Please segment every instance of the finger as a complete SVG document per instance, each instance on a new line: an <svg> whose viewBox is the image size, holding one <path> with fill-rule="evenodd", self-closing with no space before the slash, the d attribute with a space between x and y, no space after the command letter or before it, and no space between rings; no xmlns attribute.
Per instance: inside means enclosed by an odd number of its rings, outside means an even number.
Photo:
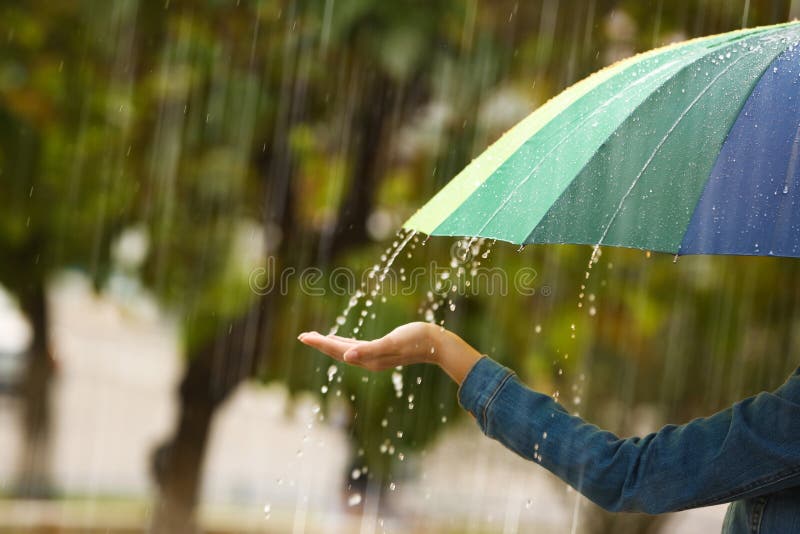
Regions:
<svg viewBox="0 0 800 534"><path fill-rule="evenodd" d="M341 341L353 343L360 341L352 337L345 337L334 334L328 334L327 337Z"/></svg>
<svg viewBox="0 0 800 534"><path fill-rule="evenodd" d="M393 339L388 335L376 340L362 342L346 351L343 355L345 361L361 361L380 358L391 354L395 352L395 344Z"/></svg>
<svg viewBox="0 0 800 534"><path fill-rule="evenodd" d="M326 354L338 360L343 360L344 353L353 346L353 344L329 338L320 334L314 332L312 333L302 334L298 337L301 342Z"/></svg>

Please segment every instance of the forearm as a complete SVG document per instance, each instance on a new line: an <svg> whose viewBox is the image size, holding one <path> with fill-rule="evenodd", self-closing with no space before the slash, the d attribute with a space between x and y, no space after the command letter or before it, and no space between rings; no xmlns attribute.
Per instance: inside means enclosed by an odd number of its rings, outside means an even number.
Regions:
<svg viewBox="0 0 800 534"><path fill-rule="evenodd" d="M571 415L550 397L528 389L509 371L487 359L478 362L462 384L458 399L475 417L484 432L524 457L539 463L599 505L611 511L640 511L658 513L737 499L794 485L800 475L800 446L796 437L800 434L800 406L797 402L798 383L788 384L773 394L764 393L706 419L699 419L682 426L668 426L643 438L621 439Z"/></svg>

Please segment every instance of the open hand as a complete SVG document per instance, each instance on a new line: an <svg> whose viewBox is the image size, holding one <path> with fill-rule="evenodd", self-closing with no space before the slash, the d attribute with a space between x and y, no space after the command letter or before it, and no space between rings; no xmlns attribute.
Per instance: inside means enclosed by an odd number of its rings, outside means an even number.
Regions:
<svg viewBox="0 0 800 534"><path fill-rule="evenodd" d="M423 322L413 322L399 327L381 338L370 341L359 340L333 335L323 335L316 332L301 333L298 338L301 342L318 350L337 360L373 371L378 371L398 366L420 363L433 363L442 367L457 383L461 383L469 370L481 356L478 352L456 335L438 326Z"/></svg>

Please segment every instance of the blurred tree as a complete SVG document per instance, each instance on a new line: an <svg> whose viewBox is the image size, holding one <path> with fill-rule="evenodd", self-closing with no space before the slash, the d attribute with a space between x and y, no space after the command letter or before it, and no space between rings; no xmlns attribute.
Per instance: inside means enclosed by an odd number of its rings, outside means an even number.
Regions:
<svg viewBox="0 0 800 534"><path fill-rule="evenodd" d="M65 267L78 268L90 274L98 288L110 265L109 243L127 217L128 199L135 186L124 162L130 133L126 107L132 80L126 70L132 33L125 27L131 6L123 3L91 14L95 24L109 22L105 29L116 38L108 48L97 42L86 42L72 28L90 26L85 5L55 6L43 2L24 5L4 2L0 7L8 36L0 57L0 166L5 179L0 184L0 195L5 201L0 217L0 248L9 259L0 265L0 281L15 294L32 327L32 341L28 350L27 369L22 389L25 444L20 461L16 491L25 496L46 496L52 491L48 476L51 379L55 368L49 340L50 333L46 289L52 274Z"/></svg>
<svg viewBox="0 0 800 534"><path fill-rule="evenodd" d="M262 79L260 89L269 105L260 118L258 142L253 145L262 147L264 156L255 159L262 175L264 248L280 259L279 268L301 269L314 265L324 267L330 264L334 250L338 256L367 242L366 220L373 210L377 188L387 164L390 127L424 100L424 85L412 83L424 68L420 51L430 46L424 41L436 38L423 29L435 23L443 6L436 3L420 11L405 10L414 21L399 17L399 7L370 2L344 2L330 16L318 2L303 9L289 2L277 17L262 13L262 24L274 26L274 33L260 30L269 42L259 50L283 51L279 57L257 57L249 68L267 67L267 77ZM219 303L211 298L209 310L195 313L189 324L188 367L181 385L179 421L174 436L158 450L155 459L156 476L161 486L160 512L156 517L156 530L171 531L189 523L199 485L204 447L214 412L243 380L258 375L287 340L286 336L273 336L279 318L295 305L290 295L272 294L256 299L241 299L228 313L213 309ZM303 125L313 121L342 128L349 134L345 139L328 136L334 160L351 171L346 181L332 175L333 186L310 175L298 177L296 155L302 145ZM327 218L298 216L298 210L308 210L305 201L320 198L313 193L322 186L341 199L341 208ZM410 58L394 56L407 53L406 49L387 49L375 41L381 33L394 26L417 52ZM336 74L344 85L337 95L326 82ZM285 378L286 359L272 365L280 371L272 377ZM274 36L285 30L282 49L276 45ZM339 74L330 71L331 61L341 69ZM304 378L306 387L316 376L312 373ZM328 199L323 198L320 212L324 213ZM330 99L336 103L328 110Z"/></svg>

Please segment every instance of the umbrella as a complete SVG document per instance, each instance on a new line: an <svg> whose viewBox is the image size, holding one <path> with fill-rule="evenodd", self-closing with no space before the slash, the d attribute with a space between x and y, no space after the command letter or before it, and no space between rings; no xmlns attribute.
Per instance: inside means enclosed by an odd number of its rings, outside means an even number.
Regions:
<svg viewBox="0 0 800 534"><path fill-rule="evenodd" d="M572 86L530 114L473 161L404 224L404 228L432 235L487 237L515 243L566 243L621 246L679 254L719 254L800 256L800 23L795 22L700 38L646 52L613 65Z"/></svg>

